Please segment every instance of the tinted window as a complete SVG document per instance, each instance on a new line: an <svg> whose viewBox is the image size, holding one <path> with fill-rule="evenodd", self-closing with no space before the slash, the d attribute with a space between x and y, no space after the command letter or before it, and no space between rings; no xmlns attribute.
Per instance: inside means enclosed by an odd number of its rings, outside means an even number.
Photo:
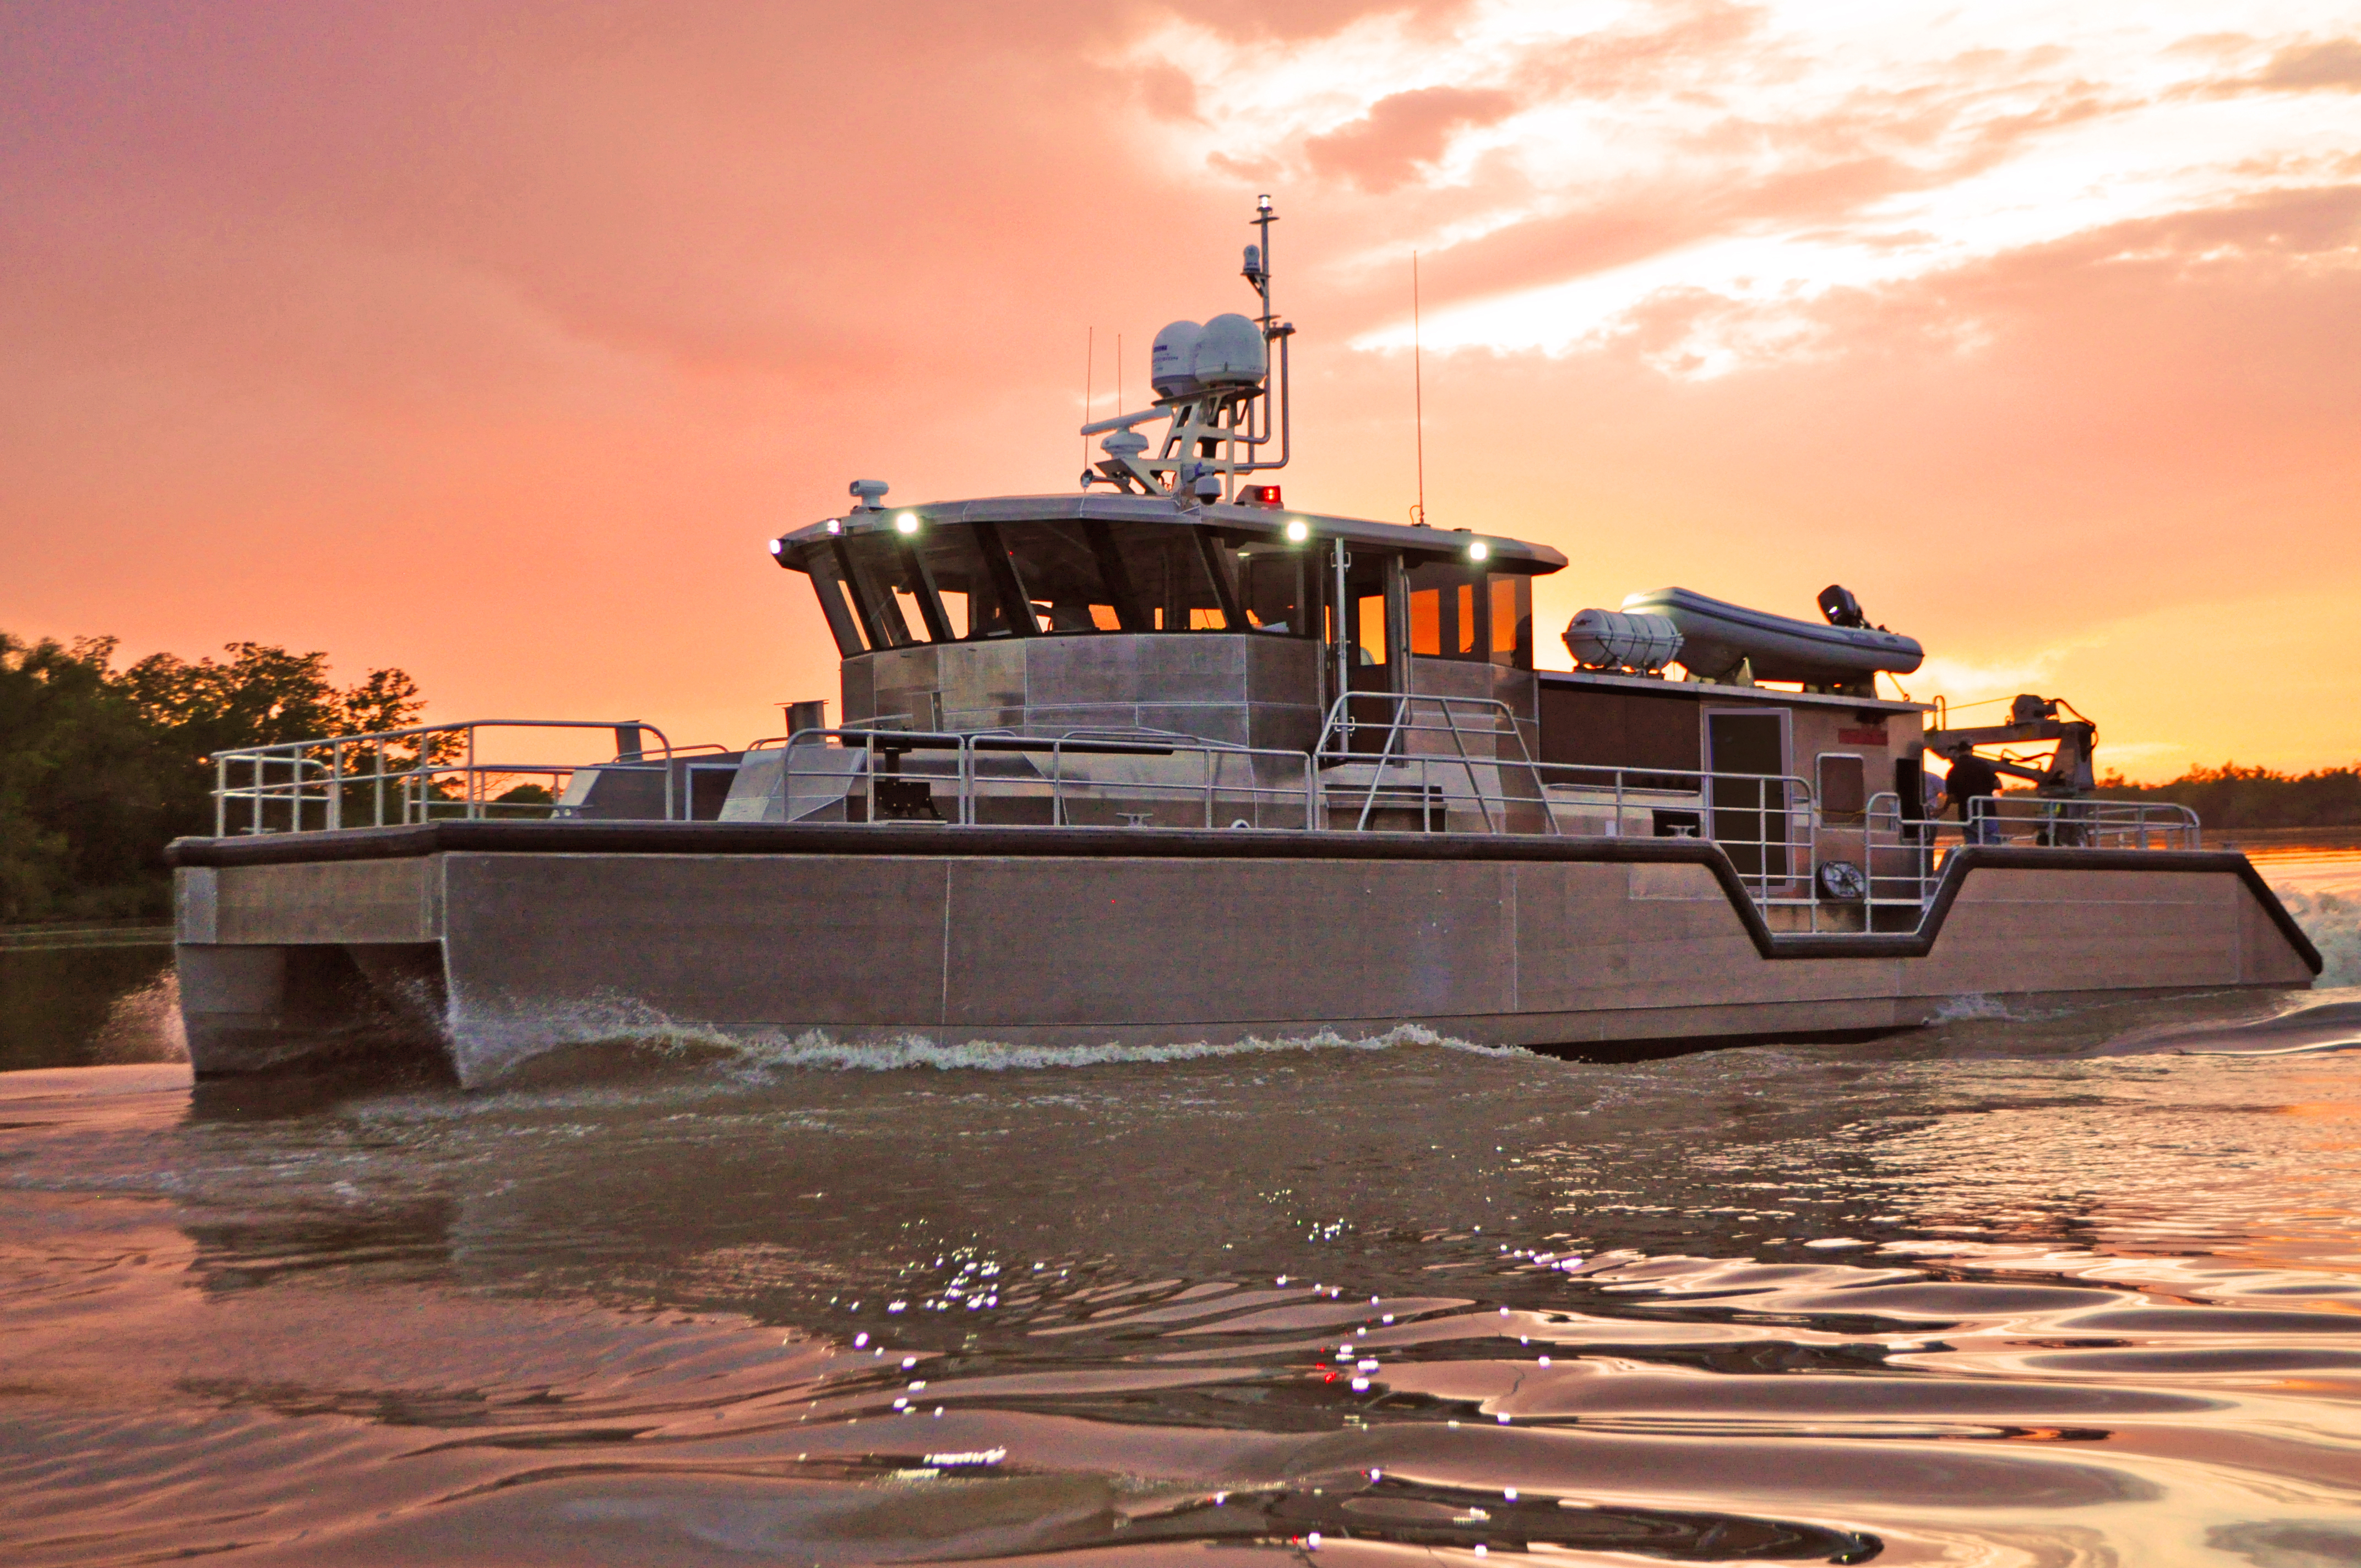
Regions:
<svg viewBox="0 0 2361 1568"><path fill-rule="evenodd" d="M851 603L833 549L825 545L809 548L803 556L803 564L822 607L823 613L842 655L848 658L866 651L867 643L856 614Z"/></svg>
<svg viewBox="0 0 2361 1568"><path fill-rule="evenodd" d="M1533 667L1533 643L1532 616L1532 579L1522 575L1494 575L1488 580L1489 620L1489 656L1492 662L1528 671Z"/></svg>
<svg viewBox="0 0 2361 1568"><path fill-rule="evenodd" d="M1412 568L1409 574L1410 637L1411 652L1420 656L1482 661L1488 657L1481 613L1489 600L1479 591L1483 575L1454 563L1431 563Z"/></svg>
<svg viewBox="0 0 2361 1568"><path fill-rule="evenodd" d="M898 534L884 531L847 536L841 543L853 590L859 598L874 644L884 647L901 646L924 640L925 620L917 607L918 577Z"/></svg>
<svg viewBox="0 0 2361 1568"><path fill-rule="evenodd" d="M1316 565L1302 549L1260 541L1239 547L1236 556L1241 582L1240 597L1248 625L1257 630L1308 637L1313 633L1312 616L1305 612L1306 598L1317 605Z"/></svg>
<svg viewBox="0 0 2361 1568"><path fill-rule="evenodd" d="M920 549L941 600L946 622L954 639L966 640L1010 636L1017 630L1004 602L1000 577L992 571L987 552L997 536L992 531L971 526L948 525L922 530Z"/></svg>
<svg viewBox="0 0 2361 1568"><path fill-rule="evenodd" d="M1113 523L1106 525L1150 630L1163 631L1230 630L1223 600L1210 570L1202 531L1190 527L1144 523ZM1221 570L1235 570L1227 546L1210 534L1203 534Z"/></svg>

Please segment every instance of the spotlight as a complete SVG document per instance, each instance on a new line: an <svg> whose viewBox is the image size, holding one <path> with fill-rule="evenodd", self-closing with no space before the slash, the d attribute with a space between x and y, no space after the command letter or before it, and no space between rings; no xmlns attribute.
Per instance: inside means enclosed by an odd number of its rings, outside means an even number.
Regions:
<svg viewBox="0 0 2361 1568"><path fill-rule="evenodd" d="M1306 522L1300 519L1289 521L1285 528L1285 536L1290 542L1301 543L1308 539L1310 531Z"/></svg>
<svg viewBox="0 0 2361 1568"><path fill-rule="evenodd" d="M1467 551L1470 559L1478 562L1488 559L1489 553L1488 544L1481 540L1470 543Z"/></svg>
<svg viewBox="0 0 2361 1568"><path fill-rule="evenodd" d="M915 513L904 512L896 517L895 526L899 532L905 535L913 535L918 531L919 521Z"/></svg>

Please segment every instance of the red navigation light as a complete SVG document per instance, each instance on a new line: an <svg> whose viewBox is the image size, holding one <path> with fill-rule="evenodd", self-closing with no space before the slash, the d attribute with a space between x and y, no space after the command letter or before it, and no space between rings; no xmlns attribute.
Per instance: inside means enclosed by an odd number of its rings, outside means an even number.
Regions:
<svg viewBox="0 0 2361 1568"><path fill-rule="evenodd" d="M1276 508L1282 505L1281 487L1277 485L1245 486L1240 492L1241 504Z"/></svg>

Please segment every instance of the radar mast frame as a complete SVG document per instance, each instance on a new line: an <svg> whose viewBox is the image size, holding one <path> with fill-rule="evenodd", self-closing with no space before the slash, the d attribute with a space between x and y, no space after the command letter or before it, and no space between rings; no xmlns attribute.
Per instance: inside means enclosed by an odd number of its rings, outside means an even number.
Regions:
<svg viewBox="0 0 2361 1568"><path fill-rule="evenodd" d="M1242 276L1256 291L1262 309L1256 321L1268 349L1275 345L1278 374L1274 396L1268 360L1260 384L1204 387L1186 394L1158 399L1149 408L1086 424L1081 433L1084 438L1099 434L1104 457L1080 476L1082 489L1104 483L1126 493L1167 496L1192 502L1235 500L1241 476L1285 467L1290 454L1289 340L1297 329L1278 318L1271 304L1270 225L1278 220L1270 195L1259 195L1251 225L1258 230L1258 244L1246 247ZM1136 427L1159 418L1170 422L1151 457L1148 441ZM1279 455L1266 459L1259 452L1276 440Z"/></svg>

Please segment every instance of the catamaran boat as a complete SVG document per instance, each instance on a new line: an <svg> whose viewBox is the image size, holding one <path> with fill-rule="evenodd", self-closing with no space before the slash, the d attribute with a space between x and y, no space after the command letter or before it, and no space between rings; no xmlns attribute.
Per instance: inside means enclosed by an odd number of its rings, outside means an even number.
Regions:
<svg viewBox="0 0 2361 1568"><path fill-rule="evenodd" d="M2186 809L2091 798L2092 725L2029 695L2002 725L1960 729L1894 685L1924 655L1831 586L1812 622L1668 588L1574 617L1563 671L1538 663L1532 584L1567 565L1557 550L1489 531L1371 521L1290 506L1268 476L1289 461L1289 324L1270 306L1270 205L1262 200L1243 270L1259 312L1171 324L1155 340L1152 405L1086 426L1101 451L1073 493L890 504L885 482L854 481L844 510L772 541L776 565L804 578L842 657L836 723L818 701L791 705L790 733L736 750L678 747L646 722L483 721L245 750L217 758L216 833L173 845L182 1011L201 1078L422 1049L473 1087L563 1047L647 1031L1001 1047L1231 1041L1422 1030L1470 1041L1612 1056L1920 1025L1959 997L2087 1003L2202 989L2308 986L2321 958L2242 853L2208 850ZM2036 787L1970 801L1964 825L1931 820L1925 752L2031 746L1996 763Z"/></svg>

